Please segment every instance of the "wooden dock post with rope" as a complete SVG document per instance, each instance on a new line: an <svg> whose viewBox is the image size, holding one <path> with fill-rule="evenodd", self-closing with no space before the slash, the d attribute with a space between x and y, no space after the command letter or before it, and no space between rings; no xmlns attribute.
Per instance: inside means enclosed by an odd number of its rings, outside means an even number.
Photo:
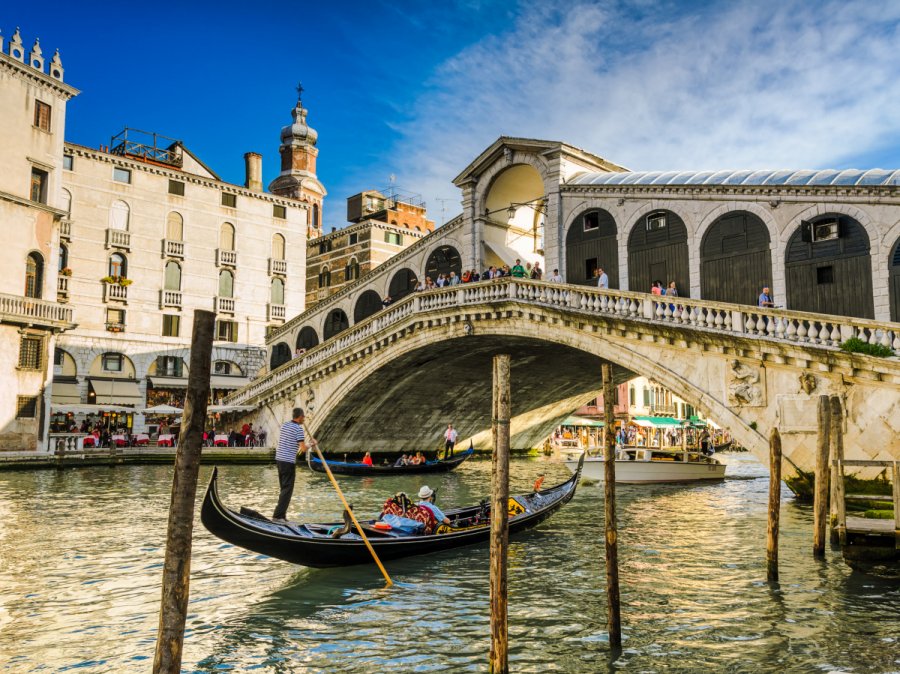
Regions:
<svg viewBox="0 0 900 674"><path fill-rule="evenodd" d="M813 554L818 557L824 557L825 550L829 472L828 460L831 447L830 435L831 427L831 407L829 395L821 395L818 400L817 411L817 448L815 460L814 509L814 531Z"/></svg>
<svg viewBox="0 0 900 674"><path fill-rule="evenodd" d="M767 532L767 558L766 562L767 580L776 583L779 579L778 556L781 487L782 450L780 434L777 428L773 428L770 438L770 475Z"/></svg>
<svg viewBox="0 0 900 674"><path fill-rule="evenodd" d="M491 628L490 669L491 674L508 674L508 620L507 585L509 473L510 425L510 355L499 355L494 357L493 378L492 430L493 442L492 462L490 586Z"/></svg>
<svg viewBox="0 0 900 674"><path fill-rule="evenodd" d="M615 386L613 379L611 363L604 363L602 367L604 411L605 426L604 430L605 504L605 538L609 641L611 646L615 648L621 647L621 625L617 536L617 522L615 492L615 419L614 414Z"/></svg>

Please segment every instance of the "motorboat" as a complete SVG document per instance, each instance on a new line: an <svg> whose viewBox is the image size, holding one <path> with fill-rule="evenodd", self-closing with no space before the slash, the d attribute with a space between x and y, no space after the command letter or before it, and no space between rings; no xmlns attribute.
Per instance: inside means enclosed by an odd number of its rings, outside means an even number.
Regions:
<svg viewBox="0 0 900 674"><path fill-rule="evenodd" d="M642 484L672 482L685 482L721 479L725 477L726 465L714 457L695 450L674 450L654 448L624 448L620 447L617 452L615 463L616 483L635 484ZM584 459L583 477L602 481L605 480L604 457ZM580 462L574 460L566 460L565 465L575 473Z"/></svg>
<svg viewBox="0 0 900 674"><path fill-rule="evenodd" d="M552 438L551 443L552 450L555 458L568 459L574 460L584 452L578 439L560 438Z"/></svg>

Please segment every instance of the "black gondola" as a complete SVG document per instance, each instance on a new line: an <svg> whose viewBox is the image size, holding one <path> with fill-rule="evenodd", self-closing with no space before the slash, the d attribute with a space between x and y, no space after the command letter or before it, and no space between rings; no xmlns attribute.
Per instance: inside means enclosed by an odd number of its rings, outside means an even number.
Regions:
<svg viewBox="0 0 900 674"><path fill-rule="evenodd" d="M296 564L317 568L339 567L370 563L374 560L354 527L341 538L330 537L329 533L342 527L341 523L324 524L276 523L247 508L237 512L226 507L220 500L217 489L217 467L209 482L201 512L201 522L212 534L225 541L248 550ZM380 559L384 561L431 553L489 541L490 536L489 505L484 502L479 505L444 512L454 523L453 527L442 525L431 535L402 534L395 530L385 531L374 528L375 520L361 521L361 525ZM536 526L554 514L574 496L583 463L583 454L578 469L569 480L557 486L522 496L511 496L509 502L509 530L510 536Z"/></svg>
<svg viewBox="0 0 900 674"><path fill-rule="evenodd" d="M442 473L451 471L468 459L473 456L473 447L470 440L470 448L447 459L435 461L413 466L376 465L370 466L359 463L347 463L331 461L327 461L328 466L333 474L360 476L424 474L431 473ZM325 468L319 459L307 451L307 462L310 468L317 472L326 473Z"/></svg>

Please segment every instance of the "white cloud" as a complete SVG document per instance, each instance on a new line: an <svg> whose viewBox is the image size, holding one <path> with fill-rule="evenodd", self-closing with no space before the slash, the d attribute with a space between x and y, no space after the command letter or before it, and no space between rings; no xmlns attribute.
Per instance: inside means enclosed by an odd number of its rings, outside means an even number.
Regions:
<svg viewBox="0 0 900 674"><path fill-rule="evenodd" d="M501 134L568 141L635 170L759 168L824 168L896 143L900 126L900 52L898 48L900 4L869 2L807 2L791 1L708 5L688 11L654 3L611 4L526 3L508 31L490 36L466 48L442 64L415 105L412 120L396 129L402 135L392 152L394 166L411 177L435 213L435 198L459 194L449 181Z"/></svg>

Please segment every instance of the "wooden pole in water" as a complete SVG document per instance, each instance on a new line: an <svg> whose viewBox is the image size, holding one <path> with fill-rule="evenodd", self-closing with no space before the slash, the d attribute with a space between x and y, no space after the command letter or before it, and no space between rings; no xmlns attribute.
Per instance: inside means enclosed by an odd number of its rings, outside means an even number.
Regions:
<svg viewBox="0 0 900 674"><path fill-rule="evenodd" d="M190 358L190 367L184 411L176 454L169 513L162 586L160 616L155 656L152 670L154 674L178 674L181 670L185 626L188 606L193 523L203 433L206 419L210 384L211 355L216 315L212 312L195 309Z"/></svg>
<svg viewBox="0 0 900 674"><path fill-rule="evenodd" d="M490 589L491 627L490 674L508 674L508 620L507 587L508 522L510 426L510 355L499 355L494 358L493 406L495 415L492 420L493 433L492 476Z"/></svg>
<svg viewBox="0 0 900 674"><path fill-rule="evenodd" d="M839 506L844 503L843 482L842 468L835 465L835 461L843 461L844 457L843 446L843 413L841 397L833 394L830 398L831 422L830 427L830 452L829 471L831 475L830 491L831 495L830 500L831 504L830 513L830 542L836 544L840 543L838 530L839 512Z"/></svg>
<svg viewBox="0 0 900 674"><path fill-rule="evenodd" d="M604 467L605 471L605 540L608 612L608 620L609 642L612 647L621 647L621 626L617 542L617 524L615 494L615 419L614 412L615 388L613 380L611 363L603 363L602 371L604 389L605 453Z"/></svg>
<svg viewBox="0 0 900 674"><path fill-rule="evenodd" d="M767 532L767 581L774 582L779 581L778 556L778 547L780 512L781 480L782 456L781 438L778 429L773 428L770 438L770 475L768 521Z"/></svg>
<svg viewBox="0 0 900 674"><path fill-rule="evenodd" d="M830 448L831 411L829 395L820 395L817 407L817 422L818 426L814 492L814 537L813 552L814 556L824 556L824 549L826 537L828 485L828 460Z"/></svg>

